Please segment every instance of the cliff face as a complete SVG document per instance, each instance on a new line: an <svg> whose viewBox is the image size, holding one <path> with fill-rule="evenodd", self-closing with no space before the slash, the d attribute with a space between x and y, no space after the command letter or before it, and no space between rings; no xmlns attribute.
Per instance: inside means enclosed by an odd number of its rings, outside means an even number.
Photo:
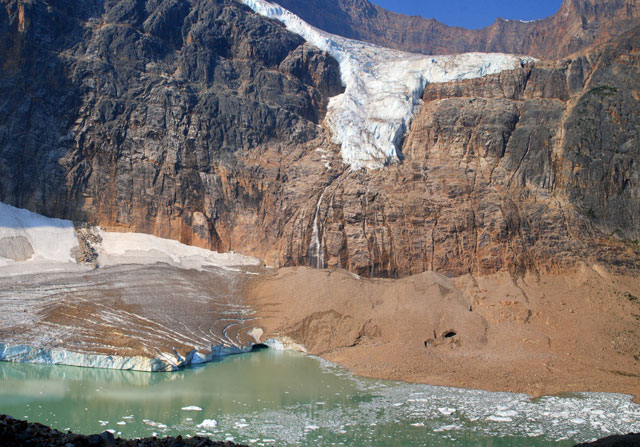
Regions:
<svg viewBox="0 0 640 447"><path fill-rule="evenodd" d="M640 27L595 52L573 59L534 66L466 82L429 85L423 96L425 103L412 125L403 147L404 162L378 171L346 172L328 187L317 207L326 262L330 266L345 266L362 274L389 276L432 270L458 274L469 272L489 273L501 270L556 271L572 267L580 259L637 269L640 208L638 96ZM284 251L285 264L297 263L308 246L302 231L295 229L290 243Z"/></svg>
<svg viewBox="0 0 640 447"><path fill-rule="evenodd" d="M235 2L170 0L160 1L127 0L115 2L70 2L62 9L43 2L2 1L0 16L2 63L0 94L4 99L0 109L0 200L46 214L96 222L103 226L136 229L196 244L224 249L231 248L230 232L239 226L263 226L258 223L266 188L279 177L282 160L294 161L309 152L304 144L322 136L316 125L322 121L328 97L341 92L338 63L277 24L263 19Z"/></svg>
<svg viewBox="0 0 640 447"><path fill-rule="evenodd" d="M584 260L637 270L640 229L639 104L640 28L588 54L559 62L541 63L477 80L428 86L423 98L425 102L403 143L403 162L375 171L350 171L322 123L329 97L342 92L337 62L274 23L229 0L167 0L75 1L56 8L43 1L2 0L0 10L0 53L6 55L0 69L0 201L48 215L154 234L218 250L232 250L260 257L274 264L343 267L364 275L393 276L431 270L452 273L564 269Z"/></svg>
<svg viewBox="0 0 640 447"><path fill-rule="evenodd" d="M640 19L640 4L635 0L565 0L557 13L549 18L532 22L498 19L489 27L473 30L447 26L433 19L427 19L390 12L371 3L367 0L310 0L302 2L295 0L275 0L280 4L300 16L309 23L332 33L389 47L417 53L432 54L452 54L475 51L525 54L542 59L554 59L563 57L597 43L601 43L631 28Z"/></svg>

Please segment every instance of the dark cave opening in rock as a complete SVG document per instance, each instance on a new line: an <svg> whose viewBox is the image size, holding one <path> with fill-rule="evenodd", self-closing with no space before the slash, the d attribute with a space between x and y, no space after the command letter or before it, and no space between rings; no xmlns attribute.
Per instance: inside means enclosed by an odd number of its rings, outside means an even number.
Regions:
<svg viewBox="0 0 640 447"><path fill-rule="evenodd" d="M266 344L260 343L256 344L254 344L251 349L251 352L261 351L264 350L269 349L269 348Z"/></svg>

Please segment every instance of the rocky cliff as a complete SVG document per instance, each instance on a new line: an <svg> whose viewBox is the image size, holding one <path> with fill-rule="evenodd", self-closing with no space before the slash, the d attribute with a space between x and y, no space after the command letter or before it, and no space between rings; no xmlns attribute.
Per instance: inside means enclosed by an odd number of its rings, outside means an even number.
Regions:
<svg viewBox="0 0 640 447"><path fill-rule="evenodd" d="M4 100L0 108L0 200L46 214L99 223L103 226L142 230L191 243L223 249L233 248L231 232L241 228L262 228L266 190L281 177L282 163L288 164L313 152L305 145L324 136L317 126L322 120L328 97L341 92L337 63L276 23L265 20L233 1L74 1L61 8L39 0L31 2L3 1L0 10L1 53L5 54L0 75L0 91ZM245 250L251 238L242 237Z"/></svg>
<svg viewBox="0 0 640 447"><path fill-rule="evenodd" d="M348 170L322 121L330 97L342 92L338 62L275 23L230 0L171 0L71 1L61 8L44 1L2 0L0 10L0 51L3 55L0 77L0 201L52 216L96 223L106 227L146 232L196 245L258 256L274 264L343 267L364 275L399 276L429 270L451 273L569 269L582 259L625 269L638 269L640 228L639 106L640 28L572 59L537 64L475 80L428 86L423 104L402 144L403 161L376 171Z"/></svg>
<svg viewBox="0 0 640 447"><path fill-rule="evenodd" d="M428 54L451 54L474 51L525 54L542 59L554 59L563 57L597 43L601 43L629 29L637 23L640 16L640 4L635 0L564 0L558 12L551 17L532 22L498 19L490 26L482 29L470 30L444 25L436 20L393 13L375 5L367 0L310 0L302 2L295 0L274 0L278 3L297 14L310 23L332 33L406 51Z"/></svg>

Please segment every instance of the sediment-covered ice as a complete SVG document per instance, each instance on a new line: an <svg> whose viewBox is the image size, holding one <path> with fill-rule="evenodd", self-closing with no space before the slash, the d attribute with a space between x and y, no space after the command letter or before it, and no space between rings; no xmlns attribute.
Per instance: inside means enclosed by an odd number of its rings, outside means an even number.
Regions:
<svg viewBox="0 0 640 447"><path fill-rule="evenodd" d="M0 324L0 360L8 361L147 371L164 371L175 370L191 364L208 362L220 356L249 351L252 343L240 342L231 330L242 324L247 317L247 309L220 297L205 284L194 285L194 280L185 281L184 269L211 270L206 281L232 281L232 277L244 271L240 266L258 265L257 259L231 253L220 253L145 234L106 232L97 227L90 230L99 237L93 247L98 254L98 264L101 268L94 271L92 265L80 264L73 258L73 251L79 247L78 235L71 221L50 218L0 203L0 310L3 314ZM136 339L145 349L126 355L101 354L110 347L105 336L115 332ZM65 319L48 318L49 313L68 312L67 299L88 307L86 319L74 317L72 325ZM196 309L190 315L184 305L199 309L210 302L223 316L212 313L203 320ZM118 301L134 303L135 312L117 306ZM149 296L153 297L154 308L142 305ZM106 295L115 293L119 300L103 300ZM142 271L145 279L135 277L134 271ZM165 271L159 282L151 280ZM174 297L173 293L180 293L180 300ZM95 339L103 342L96 347Z"/></svg>
<svg viewBox="0 0 640 447"><path fill-rule="evenodd" d="M534 60L532 58L501 54L475 53L446 56L427 56L407 53L341 37L317 29L282 7L264 0L242 0L243 3L261 15L281 21L289 31L296 33L310 43L332 55L340 63L341 77L346 91L330 100L326 122L331 131L335 143L340 145L343 160L354 169L364 168L375 169L398 160L400 147L403 137L418 106L422 105L421 96L427 84L432 83L456 81L480 77L519 67Z"/></svg>

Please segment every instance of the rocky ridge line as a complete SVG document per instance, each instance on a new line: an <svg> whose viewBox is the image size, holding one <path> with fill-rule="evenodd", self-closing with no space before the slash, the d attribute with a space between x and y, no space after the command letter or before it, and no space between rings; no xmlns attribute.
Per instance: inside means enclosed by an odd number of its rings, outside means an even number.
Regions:
<svg viewBox="0 0 640 447"><path fill-rule="evenodd" d="M435 20L414 16L407 16L388 11L366 0L310 0L303 2L295 0L274 0L279 4L292 11L314 26L335 34L409 52L428 54L454 54L477 51L484 52L497 52L528 55L541 59L558 59L606 41L627 31L637 24L640 18L640 8L636 0L564 0L558 12L550 17L529 22L498 18L490 27L474 30L448 26Z"/></svg>

